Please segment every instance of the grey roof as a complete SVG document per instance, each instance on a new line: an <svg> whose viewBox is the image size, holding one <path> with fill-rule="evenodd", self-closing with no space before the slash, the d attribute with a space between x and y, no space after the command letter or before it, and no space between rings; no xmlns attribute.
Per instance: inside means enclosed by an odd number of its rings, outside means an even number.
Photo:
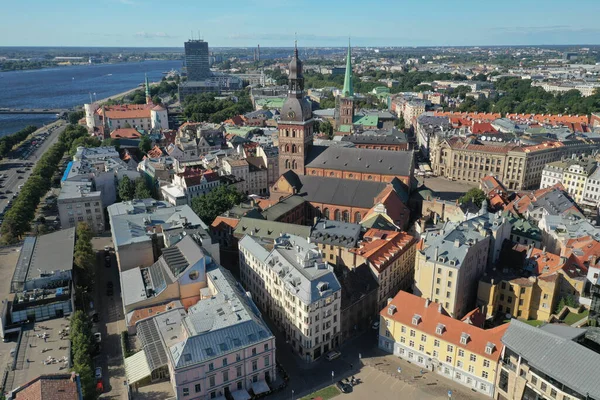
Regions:
<svg viewBox="0 0 600 400"><path fill-rule="evenodd" d="M586 329L576 328L572 327L568 325L556 324L545 324L539 327L539 328L547 332L565 339L569 340L573 340L582 336L586 335Z"/></svg>
<svg viewBox="0 0 600 400"><path fill-rule="evenodd" d="M348 248L352 248L356 247L361 233L361 225L339 221L323 219L319 219L313 226L311 234L311 240L317 243L340 246Z"/></svg>
<svg viewBox="0 0 600 400"><path fill-rule="evenodd" d="M364 134L347 135L341 138L342 141L347 141L351 142L355 144L392 145L397 145L407 143L406 136L403 139L397 136L387 135L366 134L362 133Z"/></svg>
<svg viewBox="0 0 600 400"><path fill-rule="evenodd" d="M539 197L534 201L532 203L533 208L541 207L550 215L559 215L576 206L575 202L562 190L558 189L554 189Z"/></svg>
<svg viewBox="0 0 600 400"><path fill-rule="evenodd" d="M216 292L211 298L201 300L193 306L188 309L188 314L182 321L188 337L184 340L169 347L170 356L176 369L183 368L234 352L249 346L272 339L273 335L262 319L259 311L243 288L233 277L230 272L215 264L211 264L206 270L207 278L212 284Z"/></svg>
<svg viewBox="0 0 600 400"><path fill-rule="evenodd" d="M11 292L19 291L23 289L23 285L25 281L28 272L31 259L35 246L37 238L34 236L29 236L24 239L23 247L21 247L19 256L12 279L11 284Z"/></svg>
<svg viewBox="0 0 600 400"><path fill-rule="evenodd" d="M600 240L600 227L595 226L585 219L572 215L568 216L554 215L545 215L541 218L545 221L546 230L549 232L553 232L558 236L566 239L583 237L588 235L597 240Z"/></svg>
<svg viewBox="0 0 600 400"><path fill-rule="evenodd" d="M271 245L273 241L264 241L247 234L239 243L240 248L245 248L265 266L275 272L284 283L286 290L305 304L311 304L340 290L341 287L332 269L322 258L320 252L315 244L307 241L306 236L284 235L276 238L273 250L269 251L264 247Z"/></svg>
<svg viewBox="0 0 600 400"><path fill-rule="evenodd" d="M64 181L62 184L61 190L58 196L58 201L69 200L83 198L91 200L96 200L100 201L102 195L101 191L95 191L94 186L92 182L84 181L86 182L78 181Z"/></svg>
<svg viewBox="0 0 600 400"><path fill-rule="evenodd" d="M502 223L502 218L500 213L494 214L487 213L473 217L467 221L455 222L449 221L445 222L441 230L427 232L424 236L424 249L422 251L428 259L436 259L436 251L437 253L437 262L458 268L462 266L463 261L469 250L472 244L482 241L489 240L489 235L486 235L486 231L497 229Z"/></svg>
<svg viewBox="0 0 600 400"><path fill-rule="evenodd" d="M280 222L244 217L242 217L234 230L234 236L240 238L247 234L251 234L257 237L268 239L274 239L285 233L289 233L305 237L310 236L310 227L306 226Z"/></svg>
<svg viewBox="0 0 600 400"><path fill-rule="evenodd" d="M300 196L293 195L284 199L262 211L262 217L267 220L271 221L276 220L288 212L302 204L305 203L305 199Z"/></svg>
<svg viewBox="0 0 600 400"><path fill-rule="evenodd" d="M418 115L417 120L418 124L423 125L428 125L445 127L443 128L448 129L451 127L450 118L446 117L423 114L419 116Z"/></svg>
<svg viewBox="0 0 600 400"><path fill-rule="evenodd" d="M368 149L363 149L351 147L327 147L323 149L321 146L313 146L309 152L306 168L324 168L337 170L379 174L401 176L410 176L413 168L413 151L392 151Z"/></svg>
<svg viewBox="0 0 600 400"><path fill-rule="evenodd" d="M313 110L313 114L318 117L329 117L333 118L335 115L335 108L330 108L328 109Z"/></svg>
<svg viewBox="0 0 600 400"><path fill-rule="evenodd" d="M54 271L63 271L72 270L73 264L73 257L75 238L75 229L74 227L47 234L38 237L32 254L26 280L30 280L38 278L43 273L51 273Z"/></svg>
<svg viewBox="0 0 600 400"><path fill-rule="evenodd" d="M576 391L583 396L587 394L593 398L600 399L600 381L598 377L598 366L600 366L600 355L576 342L548 330L536 328L518 320L512 319L508 328L502 339L503 344L522 357L532 366L557 381Z"/></svg>
<svg viewBox="0 0 600 400"><path fill-rule="evenodd" d="M204 223L193 211L188 205L184 205L171 207L164 207L160 201L158 209L154 206L146 208L144 205L138 206L133 205L123 206L124 203L116 203L108 207L113 240L116 250L119 246L151 240L154 230L158 233L175 228L180 228L201 229L207 230L207 226Z"/></svg>
<svg viewBox="0 0 600 400"><path fill-rule="evenodd" d="M385 189L387 184L383 182L368 181L312 176L299 176L300 186L297 193L307 201L312 202L357 207L371 209L374 205L374 199Z"/></svg>

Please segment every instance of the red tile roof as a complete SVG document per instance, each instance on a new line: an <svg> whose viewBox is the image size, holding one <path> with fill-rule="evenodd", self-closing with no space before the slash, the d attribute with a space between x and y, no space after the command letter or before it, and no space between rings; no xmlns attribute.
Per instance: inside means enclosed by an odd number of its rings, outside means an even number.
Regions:
<svg viewBox="0 0 600 400"><path fill-rule="evenodd" d="M146 105L148 104L138 105L128 104L126 105L121 105L105 106L103 111L102 107L95 112L101 115L105 115L111 119L123 119L146 118L150 118L150 111L154 104Z"/></svg>
<svg viewBox="0 0 600 400"><path fill-rule="evenodd" d="M74 372L70 375L66 374L54 374L43 375L17 388L13 398L19 400L78 400L80 396L77 383L77 376Z"/></svg>
<svg viewBox="0 0 600 400"><path fill-rule="evenodd" d="M561 125L572 124L577 123L587 125L589 124L589 119L587 115L572 115L530 114L507 114L506 118L516 121L533 121L544 124Z"/></svg>
<svg viewBox="0 0 600 400"><path fill-rule="evenodd" d="M211 227L214 228L223 229L226 227L230 227L228 228L234 229L236 228L240 220L236 218L220 216L219 216L212 222Z"/></svg>
<svg viewBox="0 0 600 400"><path fill-rule="evenodd" d="M487 122L491 122L502 117L500 113L489 113L467 112L453 112L451 111L447 112L439 111L435 111L433 116L442 116L452 118L460 118L465 119L471 121Z"/></svg>
<svg viewBox="0 0 600 400"><path fill-rule="evenodd" d="M158 314L167 310L167 309L171 309L177 306L177 302L173 301L165 304L152 306L145 308L137 309L132 312L128 322L128 326L134 326L137 322L141 320Z"/></svg>
<svg viewBox="0 0 600 400"><path fill-rule="evenodd" d="M164 154L162 150L159 146L155 145L152 149L147 152L148 157L152 158L156 158L160 157Z"/></svg>
<svg viewBox="0 0 600 400"><path fill-rule="evenodd" d="M475 134L490 133L496 133L497 131L492 126L489 122L482 122L480 123L474 122L471 127L471 132Z"/></svg>
<svg viewBox="0 0 600 400"><path fill-rule="evenodd" d="M349 250L369 260L374 266L380 272L386 268L390 261L395 259L403 254L412 246L416 244L416 239L412 236L404 232L390 231L370 228L364 235L363 241L360 248Z"/></svg>
<svg viewBox="0 0 600 400"><path fill-rule="evenodd" d="M136 129L132 128L120 128L111 132L111 138L116 139L122 138L127 139L138 139L142 136L141 135Z"/></svg>
<svg viewBox="0 0 600 400"><path fill-rule="evenodd" d="M502 348L501 338L508 327L507 323L492 329L485 330L453 318L447 315L446 311L437 302L431 302L427 304L425 299L406 292L400 291L393 299L379 314L385 318L390 318L409 327L413 326L418 330L434 337L438 337L457 346L497 362L500 356ZM462 344L460 340L463 333L469 334L469 339L466 344ZM487 354L485 350L488 343L494 344L491 354ZM444 328L441 335L436 333L437 324L442 324ZM390 305L395 305L395 312L391 315L387 314ZM420 316L418 324L413 325L413 318L416 315Z"/></svg>

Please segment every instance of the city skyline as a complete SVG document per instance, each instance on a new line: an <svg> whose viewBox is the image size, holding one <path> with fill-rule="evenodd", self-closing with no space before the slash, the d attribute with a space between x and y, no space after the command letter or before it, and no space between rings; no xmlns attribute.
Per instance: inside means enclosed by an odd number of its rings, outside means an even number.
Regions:
<svg viewBox="0 0 600 400"><path fill-rule="evenodd" d="M544 1L544 19L539 19L541 2L535 1L528 2L506 1L500 6L467 0L458 4L436 0L407 4L383 0L378 0L369 14L361 2L333 0L326 3L309 0L301 3L285 0L273 3L262 0L242 1L198 5L186 0L165 6L157 1L111 0L107 3L76 4L70 0L61 0L50 3L39 0L30 0L26 2L8 4L3 8L4 21L0 28L4 46L72 46L179 47L192 36L203 38L213 47L243 47L254 46L258 43L265 47L290 46L296 33L302 47L343 46L350 35L355 46L476 46L509 45L589 45L600 43L600 28L595 28L593 16L600 11L600 3L589 0L580 0L577 7L564 8L564 2L556 0ZM101 28L90 30L90 15ZM24 15L29 23L22 24Z"/></svg>

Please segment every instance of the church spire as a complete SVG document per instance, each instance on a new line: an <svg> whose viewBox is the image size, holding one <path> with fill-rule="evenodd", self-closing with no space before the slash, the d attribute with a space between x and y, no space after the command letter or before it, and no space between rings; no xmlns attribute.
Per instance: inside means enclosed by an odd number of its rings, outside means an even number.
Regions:
<svg viewBox="0 0 600 400"><path fill-rule="evenodd" d="M152 102L150 94L150 90L148 78L146 73L145 75L145 88L146 104L151 104Z"/></svg>
<svg viewBox="0 0 600 400"><path fill-rule="evenodd" d="M350 37L349 40L348 49L347 53L346 68L345 73L344 84L342 92L342 97L352 97L354 93L353 92L352 73L351 50L350 41Z"/></svg>

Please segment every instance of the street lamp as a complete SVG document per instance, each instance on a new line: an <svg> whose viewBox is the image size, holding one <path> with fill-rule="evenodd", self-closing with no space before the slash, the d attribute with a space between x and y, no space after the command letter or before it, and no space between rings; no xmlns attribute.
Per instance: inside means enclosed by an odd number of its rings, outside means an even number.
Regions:
<svg viewBox="0 0 600 400"><path fill-rule="evenodd" d="M294 391L292 388L291 392L292 396L291 395L291 400L295 399L294 398Z"/></svg>
<svg viewBox="0 0 600 400"><path fill-rule="evenodd" d="M333 385L334 374L335 376L333 369L331 372L331 381Z"/></svg>

